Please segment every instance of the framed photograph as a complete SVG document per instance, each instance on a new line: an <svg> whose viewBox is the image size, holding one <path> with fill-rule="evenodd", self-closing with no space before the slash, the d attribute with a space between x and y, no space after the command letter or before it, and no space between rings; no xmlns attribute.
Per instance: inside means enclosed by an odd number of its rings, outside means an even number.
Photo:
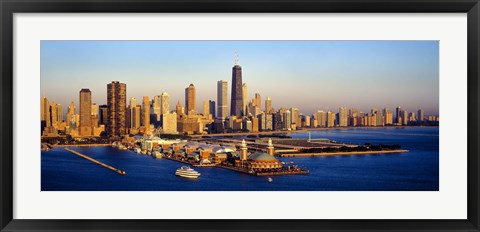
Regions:
<svg viewBox="0 0 480 232"><path fill-rule="evenodd" d="M124 231L199 231L222 230L249 231L356 231L360 230L433 231L479 231L478 88L479 1L348 1L334 2L318 0L306 2L282 1L170 1L156 0L138 3L133 1L27 1L1 1L2 22L1 37L2 102L0 174L1 231L107 230Z"/></svg>

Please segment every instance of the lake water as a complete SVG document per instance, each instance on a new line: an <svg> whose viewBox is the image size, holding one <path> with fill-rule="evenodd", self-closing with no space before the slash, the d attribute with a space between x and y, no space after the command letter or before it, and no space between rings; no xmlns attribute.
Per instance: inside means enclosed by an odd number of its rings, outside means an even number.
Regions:
<svg viewBox="0 0 480 232"><path fill-rule="evenodd" d="M193 180L174 176L175 170L185 164L165 159L156 159L127 150L122 151L111 147L72 147L70 148L119 169L126 171L127 175L123 176L89 161L61 148L41 152L41 191L206 191L363 191L439 191L439 127L411 127L407 128L355 128L312 131L311 138L326 138L340 142L359 144L370 143L375 144L401 145L402 149L411 150L407 153L371 155L321 157L286 157L278 159L288 162L292 161L301 167L310 171L308 175L273 176L273 182L268 182L266 177L253 176L219 168L194 168L201 173L200 178ZM301 132L290 135L295 138L308 138L308 133Z"/></svg>

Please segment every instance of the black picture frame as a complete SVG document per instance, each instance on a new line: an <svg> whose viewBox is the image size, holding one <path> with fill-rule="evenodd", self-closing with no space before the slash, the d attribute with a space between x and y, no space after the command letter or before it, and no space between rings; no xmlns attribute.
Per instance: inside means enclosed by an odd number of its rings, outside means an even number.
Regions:
<svg viewBox="0 0 480 232"><path fill-rule="evenodd" d="M373 230L386 231L390 230L403 231L479 231L479 208L479 180L478 135L480 128L478 123L479 101L479 20L480 6L478 0L337 0L230 0L145 0L141 1L129 0L75 0L71 1L61 0L0 0L1 14L1 60L0 64L1 76L1 87L0 142L0 227L1 231L152 231L210 231L214 230L225 231L231 230L240 231L369 231ZM358 12L367 13L402 13L425 12L432 13L461 12L468 13L468 174L468 220L462 220L21 220L13 219L13 135L17 133L13 129L13 13L84 13L82 12L111 13L125 13L142 12L195 13L199 12L214 13L313 13L317 12L338 13Z"/></svg>

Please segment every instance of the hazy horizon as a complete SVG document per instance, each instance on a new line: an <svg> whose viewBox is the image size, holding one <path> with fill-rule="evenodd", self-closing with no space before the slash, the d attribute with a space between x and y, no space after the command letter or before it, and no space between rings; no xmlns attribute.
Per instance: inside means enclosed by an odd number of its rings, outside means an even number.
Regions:
<svg viewBox="0 0 480 232"><path fill-rule="evenodd" d="M203 112L203 101L210 100L217 102L217 80L228 80L228 96L231 97L231 80L235 50L239 55L243 81L248 86L248 100L252 99L256 93L260 93L263 111L266 97L271 97L274 109L296 107L304 114L311 114L319 110L327 110L338 112L338 107L356 108L361 111L368 112L373 108L382 109L387 106L393 112L397 105L410 112L424 109L427 115L437 115L439 110L439 50L438 41L41 41L41 94L51 101L62 104L65 113L70 101L74 101L78 112L79 91L83 88L89 88L92 92L92 102L99 104L106 104L107 84L113 81L119 81L127 84L127 106L129 98L135 97L139 103L144 95L151 99L165 91L170 95L170 110L174 110L178 100L184 106L184 89L191 83L195 84L197 95L197 112Z"/></svg>

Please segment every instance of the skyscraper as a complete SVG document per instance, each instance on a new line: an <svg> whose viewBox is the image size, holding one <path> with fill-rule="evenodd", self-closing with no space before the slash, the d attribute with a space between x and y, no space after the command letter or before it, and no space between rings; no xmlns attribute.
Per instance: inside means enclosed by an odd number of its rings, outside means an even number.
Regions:
<svg viewBox="0 0 480 232"><path fill-rule="evenodd" d="M76 127L75 114L75 105L73 101L71 101L69 105L66 118L67 126Z"/></svg>
<svg viewBox="0 0 480 232"><path fill-rule="evenodd" d="M217 115L221 120L225 120L225 119L228 115L228 82L225 80L221 80L217 82L217 106L218 104L217 111Z"/></svg>
<svg viewBox="0 0 480 232"><path fill-rule="evenodd" d="M242 99L243 103L242 108L242 113L243 115L247 115L248 107L248 88L246 83L243 83L242 86Z"/></svg>
<svg viewBox="0 0 480 232"><path fill-rule="evenodd" d="M340 107L339 110L339 126L343 127L348 126L348 120L346 107Z"/></svg>
<svg viewBox="0 0 480 232"><path fill-rule="evenodd" d="M159 95L155 95L153 101L153 113L155 116L154 120L155 122L159 122L161 118L161 96Z"/></svg>
<svg viewBox="0 0 480 232"><path fill-rule="evenodd" d="M160 114L162 114L162 115L170 112L170 108L169 101L170 99L168 93L164 92L161 95L161 107Z"/></svg>
<svg viewBox="0 0 480 232"><path fill-rule="evenodd" d="M400 106L397 106L396 111L396 123L402 124L401 111L402 111Z"/></svg>
<svg viewBox="0 0 480 232"><path fill-rule="evenodd" d="M107 125L106 124L108 120L108 106L106 105L100 105L99 108L99 124L103 125Z"/></svg>
<svg viewBox="0 0 480 232"><path fill-rule="evenodd" d="M108 112L106 128L107 135L112 136L121 136L125 135L126 131L126 84L118 81L113 81L107 85L107 105L108 109L107 114Z"/></svg>
<svg viewBox="0 0 480 232"><path fill-rule="evenodd" d="M231 110L230 115L234 116L241 117L245 109L244 108L242 78L242 69L238 62L238 60L236 57L235 64L232 69L232 81L231 102Z"/></svg>
<svg viewBox="0 0 480 232"><path fill-rule="evenodd" d="M209 102L205 100L203 104L203 115L208 117L210 114L210 107Z"/></svg>
<svg viewBox="0 0 480 232"><path fill-rule="evenodd" d="M255 93L255 106L259 107L260 109L261 107L261 97L259 93Z"/></svg>
<svg viewBox="0 0 480 232"><path fill-rule="evenodd" d="M57 120L58 122L62 122L64 120L63 115L63 108L61 104L56 104L57 116Z"/></svg>
<svg viewBox="0 0 480 232"><path fill-rule="evenodd" d="M57 105L53 100L50 108L51 119L51 123L53 127L56 127L57 123L57 110L56 105Z"/></svg>
<svg viewBox="0 0 480 232"><path fill-rule="evenodd" d="M150 101L148 97L149 96L144 96L143 99L142 103L141 118L141 126L149 127L150 125Z"/></svg>
<svg viewBox="0 0 480 232"><path fill-rule="evenodd" d="M272 105L272 101L271 101L270 97L267 97L266 101L265 99L265 113L269 114L272 113L273 113Z"/></svg>
<svg viewBox="0 0 480 232"><path fill-rule="evenodd" d="M49 100L45 97L43 97L41 103L41 121L43 121L45 122L45 126L47 127L51 126L50 113L50 107Z"/></svg>
<svg viewBox="0 0 480 232"><path fill-rule="evenodd" d="M423 109L419 109L418 112L418 117L417 121L421 121L420 122L424 121L425 115L424 111Z"/></svg>
<svg viewBox="0 0 480 232"><path fill-rule="evenodd" d="M185 102L186 112L188 115L192 115L196 114L196 105L195 86L192 84L190 84L185 90Z"/></svg>
<svg viewBox="0 0 480 232"><path fill-rule="evenodd" d="M211 117L214 118L216 117L215 105L215 101L211 100L209 100L209 110L210 110L209 114L213 116Z"/></svg>
<svg viewBox="0 0 480 232"><path fill-rule="evenodd" d="M88 136L92 135L91 110L92 100L92 95L90 90L88 89L81 89L79 93L80 116L80 135L84 136Z"/></svg>

